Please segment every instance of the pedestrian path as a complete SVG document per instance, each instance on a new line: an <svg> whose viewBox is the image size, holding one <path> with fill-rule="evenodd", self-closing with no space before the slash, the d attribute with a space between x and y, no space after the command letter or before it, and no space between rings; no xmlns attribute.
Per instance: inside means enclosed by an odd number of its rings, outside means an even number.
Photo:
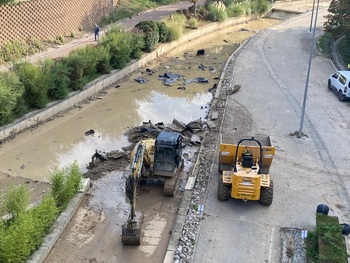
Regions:
<svg viewBox="0 0 350 263"><path fill-rule="evenodd" d="M178 3L160 7L143 12L139 14L135 15L131 18L127 18L116 22L112 24L101 28L100 33L100 40L105 33L111 26L115 25L119 25L123 28L128 30L133 28L139 22L148 20L159 21L170 15L174 13L178 10L186 9L192 5L194 5L187 1L185 2L180 2ZM86 34L83 38L74 40L64 45L59 46L51 49L47 51L36 54L27 59L32 63L48 58L55 58L67 56L72 50L83 47L87 45L97 44L94 40L94 34L92 31L90 34Z"/></svg>

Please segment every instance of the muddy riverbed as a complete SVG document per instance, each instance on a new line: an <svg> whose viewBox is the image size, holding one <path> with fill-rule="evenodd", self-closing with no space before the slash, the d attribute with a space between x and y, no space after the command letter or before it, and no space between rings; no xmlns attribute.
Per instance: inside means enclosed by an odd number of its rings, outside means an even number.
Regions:
<svg viewBox="0 0 350 263"><path fill-rule="evenodd" d="M96 149L106 152L122 149L130 144L125 133L128 129L139 125L145 121L172 123L173 119L186 123L199 118L205 119L211 106L212 97L227 58L231 55L241 42L261 30L279 22L279 20L264 19L254 21L233 27L231 32L209 40L173 58L161 58L144 68L126 77L121 81L73 109L42 125L17 135L15 139L1 145L0 171L11 176L29 178L42 182L47 182L52 168L56 166L61 168L76 160L83 172L87 172L87 167ZM69 225L49 255L45 262L140 262L140 257L146 262L162 262L171 232L172 227L181 198L181 191L173 198L163 197L161 186L144 185L140 190L137 212L143 223L143 241L140 247L123 247L120 242L121 226L128 217L129 207L124 197L124 185L125 171L121 170L114 171L100 171L102 175L99 180L94 181L88 195ZM190 170L197 157L198 146L188 146L186 156L186 171ZM167 86L158 78L166 73L179 74L181 78ZM205 55L197 56L198 49L205 49ZM208 80L197 83L193 80L197 78ZM85 133L93 129L93 133Z"/></svg>

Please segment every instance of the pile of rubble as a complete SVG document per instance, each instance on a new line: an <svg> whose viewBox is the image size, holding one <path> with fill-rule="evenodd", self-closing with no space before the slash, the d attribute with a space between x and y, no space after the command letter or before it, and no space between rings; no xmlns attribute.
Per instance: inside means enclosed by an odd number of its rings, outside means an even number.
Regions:
<svg viewBox="0 0 350 263"><path fill-rule="evenodd" d="M206 122L200 118L185 124L175 119L173 121L170 125L166 125L162 122L154 124L151 121L145 122L140 126L129 129L125 134L131 144L127 147L123 147L122 151L114 150L116 151L107 152L96 150L92 156L91 161L88 166L88 171L83 175L92 180L96 180L102 177L104 173L116 170L124 170L129 164L130 154L136 143L144 139L151 138L156 138L161 131L174 131L181 134L183 143L183 147L188 146L200 146L203 138L203 133L206 129ZM94 133L91 129L84 134L89 135Z"/></svg>

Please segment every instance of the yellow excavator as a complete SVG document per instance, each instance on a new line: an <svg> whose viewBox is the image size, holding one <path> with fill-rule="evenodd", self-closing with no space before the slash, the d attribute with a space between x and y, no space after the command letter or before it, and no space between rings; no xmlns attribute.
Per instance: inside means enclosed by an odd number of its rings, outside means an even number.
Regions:
<svg viewBox="0 0 350 263"><path fill-rule="evenodd" d="M136 215L135 211L138 192L141 180L153 178L164 181L164 194L168 196L174 196L177 180L183 163L182 158L182 139L181 134L174 132L168 132L162 131L157 137L156 139L148 139L142 140L136 144L131 154L131 172L126 181L125 187L127 196L130 202L131 209L128 220L122 227L122 243L125 245L140 245L141 241L141 228L136 219Z"/></svg>
<svg viewBox="0 0 350 263"><path fill-rule="evenodd" d="M268 206L272 204L273 198L273 181L270 177L269 170L275 153L275 149L271 143L270 137L265 135L260 135L258 136L240 139L224 138L220 144L219 157L219 171L221 175L219 176L217 198L221 201L226 201L231 197L236 199L240 199L245 201L250 200L259 200L262 205Z"/></svg>

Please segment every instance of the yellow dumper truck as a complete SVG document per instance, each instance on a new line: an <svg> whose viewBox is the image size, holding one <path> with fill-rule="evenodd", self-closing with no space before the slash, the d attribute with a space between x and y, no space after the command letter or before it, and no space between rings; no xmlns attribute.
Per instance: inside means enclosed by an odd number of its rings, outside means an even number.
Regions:
<svg viewBox="0 0 350 263"><path fill-rule="evenodd" d="M270 137L265 135L256 135L258 136L243 138L222 138L221 140L219 152L219 164L218 168L221 175L219 176L217 198L221 201L227 200L231 197L236 199L240 199L245 201L250 200L259 200L262 205L269 206L273 200L273 182L270 177L269 170L275 153L275 149L271 143Z"/></svg>

